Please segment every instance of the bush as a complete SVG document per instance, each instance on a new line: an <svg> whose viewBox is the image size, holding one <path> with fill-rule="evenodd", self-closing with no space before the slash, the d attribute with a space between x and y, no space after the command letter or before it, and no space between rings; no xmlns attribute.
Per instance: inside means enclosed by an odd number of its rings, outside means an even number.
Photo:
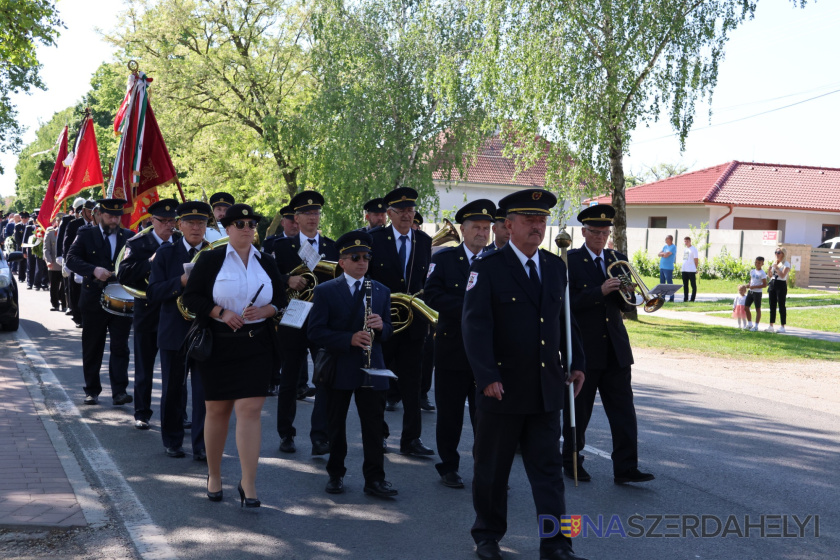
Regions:
<svg viewBox="0 0 840 560"><path fill-rule="evenodd" d="M649 256L646 252L640 249L633 254L632 263L634 267L640 275L645 276L659 277L659 264L657 259Z"/></svg>
<svg viewBox="0 0 840 560"><path fill-rule="evenodd" d="M718 278L726 280L733 280L747 282L750 276L750 271L754 266L750 263L734 257L724 248L719 255L713 258L710 268L713 275L709 278Z"/></svg>

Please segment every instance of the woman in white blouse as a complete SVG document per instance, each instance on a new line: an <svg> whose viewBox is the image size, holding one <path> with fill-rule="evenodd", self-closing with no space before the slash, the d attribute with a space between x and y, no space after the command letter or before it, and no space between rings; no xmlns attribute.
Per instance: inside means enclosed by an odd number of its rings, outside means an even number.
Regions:
<svg viewBox="0 0 840 560"><path fill-rule="evenodd" d="M769 265L767 275L769 279L768 289L768 293L770 309L770 323L767 332L773 332L784 333L786 321L786 307L787 281L790 270L790 264L786 259L786 249L778 246L775 251L775 262ZM776 316L777 306L780 318L780 326L777 331L774 326Z"/></svg>
<svg viewBox="0 0 840 560"><path fill-rule="evenodd" d="M258 252L252 244L257 226L261 218L247 204L233 204L221 221L229 237L229 244L201 254L192 271L183 296L185 306L209 326L213 334L212 354L207 360L196 364L205 389L206 410L205 437L208 467L207 496L212 501L222 501L221 461L232 411L236 414L236 442L242 473L238 488L242 506L259 507L255 483L261 439L260 415L273 371L279 366L274 322L270 320L286 302L285 285L272 256Z"/></svg>

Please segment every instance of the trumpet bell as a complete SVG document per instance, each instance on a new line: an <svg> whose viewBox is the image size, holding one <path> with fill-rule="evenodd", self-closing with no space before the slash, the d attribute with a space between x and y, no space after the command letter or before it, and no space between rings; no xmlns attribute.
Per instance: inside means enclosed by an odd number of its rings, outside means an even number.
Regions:
<svg viewBox="0 0 840 560"><path fill-rule="evenodd" d="M298 299L304 301L311 301L314 295L314 289L318 285L319 281L318 275L329 278L334 278L341 274L341 269L337 266L337 262L333 261L322 260L318 262L314 271L310 271L308 267L303 263L299 265L288 274L291 276L301 276L307 281L307 287L299 291L291 289L286 290L288 299Z"/></svg>
<svg viewBox="0 0 840 560"><path fill-rule="evenodd" d="M654 312L661 308L665 302L664 298L658 295L652 295L640 276L633 266L627 261L617 261L610 264L607 268L607 277L620 279L621 287L618 292L628 304L636 306L642 306L646 313L650 313ZM638 297L642 300L637 302Z"/></svg>
<svg viewBox="0 0 840 560"><path fill-rule="evenodd" d="M410 326L413 321L415 310L430 322L433 328L437 325L438 317L438 312L430 307L417 297L422 294L422 290L417 294L391 293L391 320L394 334L401 332Z"/></svg>
<svg viewBox="0 0 840 560"><path fill-rule="evenodd" d="M461 243L460 235L455 227L448 219L444 218L444 224L441 229L434 234L432 238L432 246L436 247L455 246Z"/></svg>

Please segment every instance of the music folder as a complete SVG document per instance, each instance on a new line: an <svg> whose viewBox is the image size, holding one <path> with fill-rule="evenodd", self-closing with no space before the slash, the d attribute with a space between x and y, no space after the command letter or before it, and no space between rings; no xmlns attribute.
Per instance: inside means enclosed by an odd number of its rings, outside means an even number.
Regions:
<svg viewBox="0 0 840 560"><path fill-rule="evenodd" d="M387 369L369 368L362 368L362 371L370 375L386 377L390 378L399 379L392 371Z"/></svg>
<svg viewBox="0 0 840 560"><path fill-rule="evenodd" d="M652 295L659 295L664 297L673 295L677 293L683 286L682 284L659 284L648 291Z"/></svg>

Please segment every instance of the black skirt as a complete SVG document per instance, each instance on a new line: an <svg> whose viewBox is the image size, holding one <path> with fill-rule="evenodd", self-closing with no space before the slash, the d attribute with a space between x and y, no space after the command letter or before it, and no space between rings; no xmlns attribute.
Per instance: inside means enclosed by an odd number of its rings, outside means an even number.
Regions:
<svg viewBox="0 0 840 560"><path fill-rule="evenodd" d="M246 325L235 333L225 324L211 319L210 323L213 333L213 346L210 358L196 365L203 384L206 401L231 400L245 398L266 396L276 365L275 361L274 344L270 321Z"/></svg>

